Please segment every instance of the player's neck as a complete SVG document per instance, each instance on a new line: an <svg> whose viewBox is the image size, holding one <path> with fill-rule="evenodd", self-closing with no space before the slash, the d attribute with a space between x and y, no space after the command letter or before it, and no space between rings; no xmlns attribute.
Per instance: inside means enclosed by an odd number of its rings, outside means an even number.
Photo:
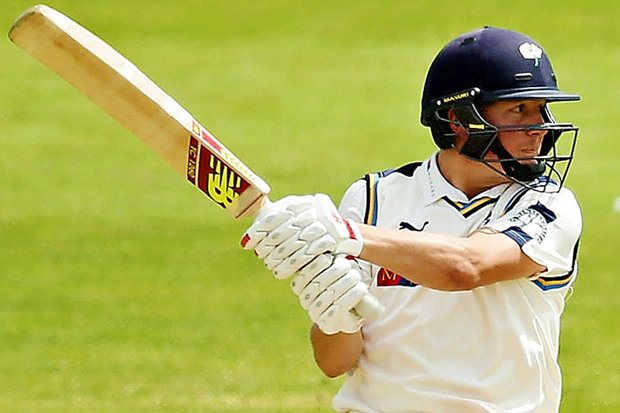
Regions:
<svg viewBox="0 0 620 413"><path fill-rule="evenodd" d="M493 171L485 165L479 162L469 159L461 154L455 149L445 149L440 151L437 162L440 171L446 180L455 187L464 193L470 199L482 192L505 182L505 178Z"/></svg>

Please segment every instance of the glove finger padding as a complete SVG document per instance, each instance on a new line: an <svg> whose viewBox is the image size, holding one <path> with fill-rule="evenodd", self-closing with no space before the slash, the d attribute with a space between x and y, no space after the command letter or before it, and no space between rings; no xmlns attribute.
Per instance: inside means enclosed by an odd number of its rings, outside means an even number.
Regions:
<svg viewBox="0 0 620 413"><path fill-rule="evenodd" d="M344 257L336 257L331 265L320 273L313 279L308 284L299 295L300 302L303 308L307 310L319 295L325 292L331 286L337 284L337 288L343 288L342 285L349 282L349 278L346 274L352 269L350 264Z"/></svg>
<svg viewBox="0 0 620 413"><path fill-rule="evenodd" d="M314 196L310 195L303 196L288 196L264 208L241 238L241 246L245 249L251 250L271 231L289 219L301 215L302 211L308 210L312 211L312 208L315 204ZM304 217L307 222L312 220L312 215L305 214Z"/></svg>
<svg viewBox="0 0 620 413"><path fill-rule="evenodd" d="M254 249L255 253L273 273L276 278L287 278L299 271L316 257L326 253L343 254L353 256L358 256L363 246L363 239L356 224L342 218L329 196L322 194L311 196L289 196L264 208L240 241L245 249Z"/></svg>
<svg viewBox="0 0 620 413"><path fill-rule="evenodd" d="M367 288L363 283L359 283L346 292L330 306L318 316L318 319L313 320L325 334L334 334L338 332L352 333L359 330L362 326L363 320L353 309L362 299L368 292Z"/></svg>
<svg viewBox="0 0 620 413"><path fill-rule="evenodd" d="M313 241L326 234L327 234L327 230L323 224L317 221L316 221L309 224L303 228L299 235L299 239L306 241Z"/></svg>
<svg viewBox="0 0 620 413"><path fill-rule="evenodd" d="M267 245L264 241L264 239L260 239L262 240L254 247L254 251L256 255L257 256L261 259L264 259L274 250L275 246L271 245Z"/></svg>
<svg viewBox="0 0 620 413"><path fill-rule="evenodd" d="M318 256L329 251L329 246L334 244L333 240L327 233L325 235L309 243L281 261L273 270L274 276L279 279L287 278L303 268L306 265Z"/></svg>
<svg viewBox="0 0 620 413"><path fill-rule="evenodd" d="M290 225L293 219L289 219L276 228L269 232L261 233L255 233L253 240L260 239L260 240L254 247L255 254L260 258L264 259L283 243L289 241L293 242L298 239L297 233L301 230ZM292 253L307 244L301 240L298 247L289 251ZM287 257L285 256L280 257L281 260Z"/></svg>
<svg viewBox="0 0 620 413"><path fill-rule="evenodd" d="M307 209L300 212L295 215L294 224L299 227L304 228L308 226L317 221L317 212L313 209ZM289 209L290 213L295 211L292 211ZM323 232L326 232L325 228Z"/></svg>
<svg viewBox="0 0 620 413"><path fill-rule="evenodd" d="M309 243L306 249L306 253L315 256L327 252L332 252L336 249L337 244L336 240L329 234L325 234L314 240Z"/></svg>
<svg viewBox="0 0 620 413"><path fill-rule="evenodd" d="M346 274L342 276L327 288L322 291L311 304L309 311L312 319L318 319L324 311L335 305L336 301L351 289L354 288L359 281L359 275L353 270L349 270Z"/></svg>
<svg viewBox="0 0 620 413"><path fill-rule="evenodd" d="M334 334L339 332L352 333L360 329L364 319L355 311L355 307L369 294L367 282L363 280L357 261L348 259L341 255L336 256L330 253L324 253L314 258L301 269L291 283L292 290L298 297L301 305L307 312L312 321L326 334Z"/></svg>
<svg viewBox="0 0 620 413"><path fill-rule="evenodd" d="M291 276L301 268L308 264L311 261L317 257L314 255L309 255L305 252L305 248L302 248L281 262L272 270L275 278L280 279L285 279Z"/></svg>
<svg viewBox="0 0 620 413"><path fill-rule="evenodd" d="M260 242L268 235L270 231L289 219L293 218L293 213L289 211L269 210L263 218L257 218L244 234L240 242L242 247L249 250L254 249L257 245Z"/></svg>
<svg viewBox="0 0 620 413"><path fill-rule="evenodd" d="M288 239L272 249L265 258L265 263L267 260L267 258L276 259L281 261L290 256L307 244L303 241L295 237Z"/></svg>
<svg viewBox="0 0 620 413"><path fill-rule="evenodd" d="M336 244L334 239L328 234L324 234L323 236L309 243L288 257L281 261L274 270L274 277L281 279L289 277L301 269L316 257L333 249Z"/></svg>
<svg viewBox="0 0 620 413"><path fill-rule="evenodd" d="M296 295L300 295L303 290L308 284L311 281L321 272L328 268L332 264L335 257L331 254L322 254L314 259L300 270L298 274L291 283L291 287Z"/></svg>
<svg viewBox="0 0 620 413"><path fill-rule="evenodd" d="M294 237L299 238L298 234L301 232L301 228L294 225L293 224L294 217L293 217L283 222L278 226L268 232L262 241L267 245L276 246L289 239Z"/></svg>
<svg viewBox="0 0 620 413"><path fill-rule="evenodd" d="M351 334L356 332L362 327L363 321L360 317L351 312L346 312L348 313L343 314L341 318L336 318L320 323L316 323L320 330L326 334L331 335L342 332Z"/></svg>
<svg viewBox="0 0 620 413"><path fill-rule="evenodd" d="M287 258L306 245L303 241L302 241L293 238L286 241L268 253L263 259L265 266L274 273L275 278L287 278L293 273L286 272L283 276L276 274L277 268L282 265L283 260ZM308 258L311 259L312 255Z"/></svg>
<svg viewBox="0 0 620 413"><path fill-rule="evenodd" d="M274 268L276 268L282 263L282 259L278 259L270 254L268 256L263 259L264 265L270 270L274 271Z"/></svg>
<svg viewBox="0 0 620 413"><path fill-rule="evenodd" d="M360 319L359 315L355 312L355 306L363 299L366 294L369 294L368 289L364 284L358 282L358 283L338 297L335 301L322 312L319 319L322 322L326 322L333 318L338 318L347 313L353 313ZM317 308L319 308L319 297L316 301ZM323 303L320 307L324 307Z"/></svg>

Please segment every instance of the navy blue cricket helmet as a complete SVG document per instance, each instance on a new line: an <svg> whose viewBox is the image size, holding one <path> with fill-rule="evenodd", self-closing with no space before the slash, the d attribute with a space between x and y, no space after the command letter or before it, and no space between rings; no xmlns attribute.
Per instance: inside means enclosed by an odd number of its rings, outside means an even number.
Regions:
<svg viewBox="0 0 620 413"><path fill-rule="evenodd" d="M538 129L547 131L540 153L534 158L537 162L521 163L502 146L497 138L502 126L493 125L484 120L481 114L483 107L498 101L530 99L541 99L550 102L580 100L578 95L566 93L560 90L550 60L542 48L531 38L515 31L490 27L485 27L462 35L448 43L435 58L428 71L424 87L421 105L421 123L431 128L433 139L439 148L453 148L455 135L449 125L456 122L448 120L447 112L453 109L458 123L468 131L468 139L460 151L465 156L485 163L512 180L524 184L537 180L549 169L548 177L557 177L562 185L571 162L578 129L571 124L556 122L546 104L542 111L544 124L523 126L524 130ZM573 132L573 141L567 155L561 155L556 152L556 141L563 132ZM489 150L499 156L500 167L484 158ZM557 162L567 162L561 173L556 166Z"/></svg>

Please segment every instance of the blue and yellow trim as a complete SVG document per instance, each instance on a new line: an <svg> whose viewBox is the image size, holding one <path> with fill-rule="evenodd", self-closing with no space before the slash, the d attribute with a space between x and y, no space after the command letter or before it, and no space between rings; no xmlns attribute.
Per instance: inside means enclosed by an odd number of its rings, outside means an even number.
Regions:
<svg viewBox="0 0 620 413"><path fill-rule="evenodd" d="M378 183L379 174L367 174L365 177L366 182L367 196L367 202L364 223L370 225L376 225L377 221L377 212L378 206L377 197L378 187L377 183Z"/></svg>
<svg viewBox="0 0 620 413"><path fill-rule="evenodd" d="M532 281L533 283L544 291L562 288L570 285L573 280L574 272L574 271L561 277L540 277Z"/></svg>
<svg viewBox="0 0 620 413"><path fill-rule="evenodd" d="M364 219L364 223L370 225L374 225L376 226L378 218L378 187L379 179L387 177L393 174L399 174L408 177L413 177L415 170L422 165L422 162L413 162L394 169L389 169L375 173L370 173L365 176L367 196L366 209Z"/></svg>
<svg viewBox="0 0 620 413"><path fill-rule="evenodd" d="M562 288L570 285L574 280L576 276L577 272L577 258L580 240L579 238L573 247L572 268L566 275L558 277L540 277L531 281L533 283L544 291L552 290Z"/></svg>
<svg viewBox="0 0 620 413"><path fill-rule="evenodd" d="M498 198L484 197L472 201L467 203L453 201L444 195L443 200L460 212L463 217L467 218L486 206L491 205L497 202Z"/></svg>

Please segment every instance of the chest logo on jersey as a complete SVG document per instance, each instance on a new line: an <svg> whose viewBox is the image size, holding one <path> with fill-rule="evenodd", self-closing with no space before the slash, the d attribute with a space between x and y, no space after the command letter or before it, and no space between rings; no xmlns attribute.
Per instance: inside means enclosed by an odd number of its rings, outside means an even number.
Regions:
<svg viewBox="0 0 620 413"><path fill-rule="evenodd" d="M382 267L377 274L377 287L388 287L397 286L414 287L418 285L408 280L402 276L392 271L388 270Z"/></svg>
<svg viewBox="0 0 620 413"><path fill-rule="evenodd" d="M407 230L417 232L422 232L426 227L429 223L429 221L425 221L420 228L418 228L409 223L405 221L401 221L399 225L399 230Z"/></svg>

